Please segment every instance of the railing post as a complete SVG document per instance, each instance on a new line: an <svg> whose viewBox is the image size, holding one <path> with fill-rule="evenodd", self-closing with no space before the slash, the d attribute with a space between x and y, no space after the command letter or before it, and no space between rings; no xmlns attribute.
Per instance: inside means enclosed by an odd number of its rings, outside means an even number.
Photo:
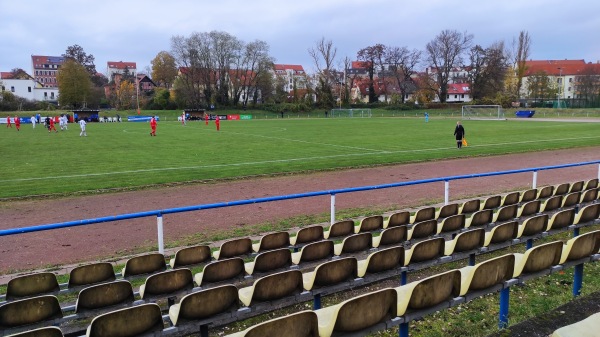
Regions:
<svg viewBox="0 0 600 337"><path fill-rule="evenodd" d="M158 241L158 245L159 253L164 254L164 244L163 225L163 220L162 215L160 212L157 216L157 223Z"/></svg>
<svg viewBox="0 0 600 337"><path fill-rule="evenodd" d="M533 189L537 188L537 171L533 171L533 178L532 187Z"/></svg>
<svg viewBox="0 0 600 337"><path fill-rule="evenodd" d="M313 310L316 310L321 309L321 294L315 294L313 297Z"/></svg>
<svg viewBox="0 0 600 337"><path fill-rule="evenodd" d="M335 222L335 194L331 194L331 203L330 210L331 208L330 215L330 223L332 226Z"/></svg>
<svg viewBox="0 0 600 337"><path fill-rule="evenodd" d="M406 323L401 323L399 327L399 337L409 337L409 323L405 322Z"/></svg>
<svg viewBox="0 0 600 337"><path fill-rule="evenodd" d="M468 265L471 266L475 266L476 262L476 256L473 252L473 254L469 254L469 258Z"/></svg>
<svg viewBox="0 0 600 337"><path fill-rule="evenodd" d="M499 321L498 325L499 329L503 329L507 327L508 327L509 302L510 300L510 289L511 288L507 287L500 291L500 298L499 317Z"/></svg>
<svg viewBox="0 0 600 337"><path fill-rule="evenodd" d="M527 250L532 248L533 246L533 239L528 239L526 242L526 248Z"/></svg>
<svg viewBox="0 0 600 337"><path fill-rule="evenodd" d="M401 281L400 279L401 285L405 285L407 282L407 271L402 271L401 274Z"/></svg>
<svg viewBox="0 0 600 337"><path fill-rule="evenodd" d="M445 188L444 194L445 198L445 205L448 205L449 203L449 180L445 180L445 184L444 182Z"/></svg>
<svg viewBox="0 0 600 337"><path fill-rule="evenodd" d="M583 276L584 264L582 263L574 267L573 286L572 292L574 297L578 297L581 293L581 289L583 280Z"/></svg>
<svg viewBox="0 0 600 337"><path fill-rule="evenodd" d="M598 178L600 181L600 164L598 164Z"/></svg>

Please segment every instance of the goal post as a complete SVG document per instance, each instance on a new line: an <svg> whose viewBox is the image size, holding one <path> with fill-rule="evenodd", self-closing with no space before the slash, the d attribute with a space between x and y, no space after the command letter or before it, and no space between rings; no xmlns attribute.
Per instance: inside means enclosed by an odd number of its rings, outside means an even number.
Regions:
<svg viewBox="0 0 600 337"><path fill-rule="evenodd" d="M502 107L499 105L463 105L461 109L462 119L474 119L497 120L506 120Z"/></svg>
<svg viewBox="0 0 600 337"><path fill-rule="evenodd" d="M329 113L330 116L334 118L340 118L338 117L345 118L343 117L350 118L355 117L359 118L372 117L371 109L331 109Z"/></svg>

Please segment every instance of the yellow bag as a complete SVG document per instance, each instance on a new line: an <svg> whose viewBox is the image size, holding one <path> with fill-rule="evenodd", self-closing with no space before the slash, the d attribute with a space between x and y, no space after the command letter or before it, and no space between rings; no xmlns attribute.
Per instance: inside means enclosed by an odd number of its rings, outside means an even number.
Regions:
<svg viewBox="0 0 600 337"><path fill-rule="evenodd" d="M464 146L468 146L468 144L465 137L464 139L463 137L462 141L462 145Z"/></svg>

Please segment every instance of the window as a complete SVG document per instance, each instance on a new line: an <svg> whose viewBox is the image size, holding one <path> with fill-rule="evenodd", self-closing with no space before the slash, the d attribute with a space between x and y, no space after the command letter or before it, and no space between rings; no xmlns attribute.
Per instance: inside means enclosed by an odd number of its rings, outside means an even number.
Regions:
<svg viewBox="0 0 600 337"><path fill-rule="evenodd" d="M15 92L15 90L14 86L11 86L11 92Z"/></svg>
<svg viewBox="0 0 600 337"><path fill-rule="evenodd" d="M2 88L2 91L5 91L5 86L2 86L1 90Z"/></svg>
<svg viewBox="0 0 600 337"><path fill-rule="evenodd" d="M571 83L573 79L574 78L569 78L569 83Z"/></svg>
<svg viewBox="0 0 600 337"><path fill-rule="evenodd" d="M28 87L28 92L31 92L32 91L31 87Z"/></svg>
<svg viewBox="0 0 600 337"><path fill-rule="evenodd" d="M464 98L464 94L461 94L461 98L465 99Z"/></svg>
<svg viewBox="0 0 600 337"><path fill-rule="evenodd" d="M454 95L454 98L457 99L458 97L458 95Z"/></svg>
<svg viewBox="0 0 600 337"><path fill-rule="evenodd" d="M54 99L54 92L51 92L51 99Z"/></svg>
<svg viewBox="0 0 600 337"><path fill-rule="evenodd" d="M47 95L48 96L46 91L45 93L44 91L44 98L47 99Z"/></svg>
<svg viewBox="0 0 600 337"><path fill-rule="evenodd" d="M568 87L568 91L570 92L571 91L571 87Z"/></svg>

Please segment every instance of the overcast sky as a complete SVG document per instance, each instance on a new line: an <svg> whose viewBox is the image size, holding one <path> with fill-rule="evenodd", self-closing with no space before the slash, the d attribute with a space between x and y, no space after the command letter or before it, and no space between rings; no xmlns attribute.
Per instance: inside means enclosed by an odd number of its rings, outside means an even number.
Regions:
<svg viewBox="0 0 600 337"><path fill-rule="evenodd" d="M524 30L530 34L532 42L531 59L584 59L588 62L598 62L600 58L600 0L507 0L501 1L481 0L451 1L431 0L411 1L389 0L224 0L211 1L191 0L105 0L101 1L81 0L0 0L0 72L18 68L31 72L31 55L61 56L68 46L77 44L94 57L97 70L106 74L106 62L111 61L137 62L138 71L143 71L160 50L170 51L170 38L178 34L187 37L194 32L224 31L246 42L261 40L269 44L271 54L278 63L302 65L308 73L315 70L307 51L322 38L332 41L337 50L337 59L349 58L356 59L357 50L380 43L385 45L424 50L426 44L443 30L447 29L474 34L474 43L487 47L498 40L509 44Z"/></svg>

